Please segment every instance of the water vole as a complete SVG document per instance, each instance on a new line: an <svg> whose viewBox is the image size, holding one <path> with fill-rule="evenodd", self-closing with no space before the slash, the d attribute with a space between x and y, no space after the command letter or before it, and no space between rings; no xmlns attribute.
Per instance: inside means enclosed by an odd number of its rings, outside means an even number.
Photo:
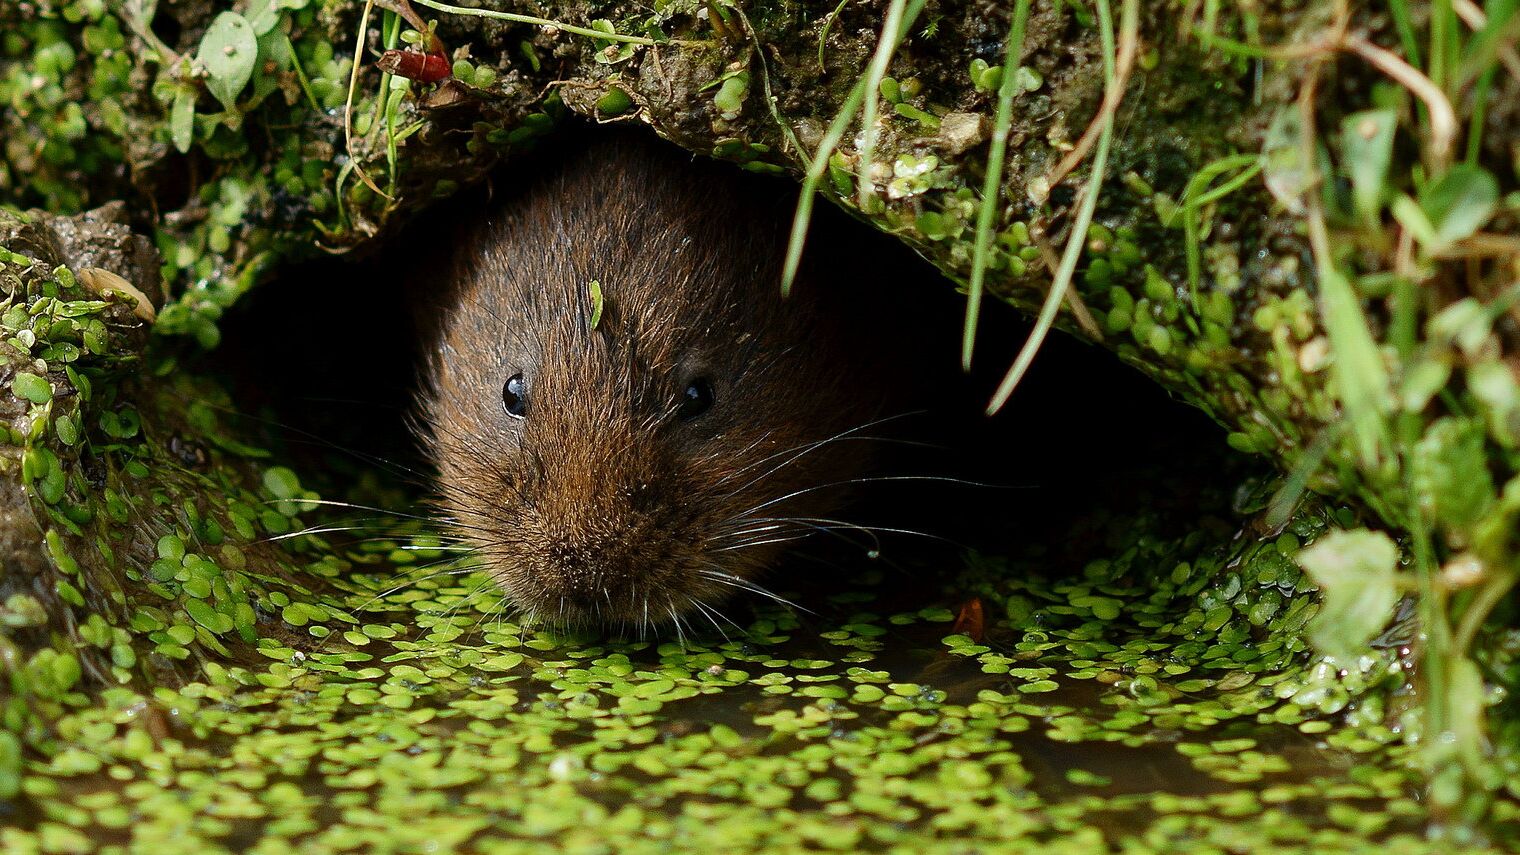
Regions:
<svg viewBox="0 0 1520 855"><path fill-rule="evenodd" d="M730 166L693 160L665 144L618 133L581 146L545 177L499 201L451 237L450 259L437 270L446 289L424 360L423 442L436 467L442 515L477 553L512 603L533 619L643 629L709 609L738 591L758 589L757 578L791 541L823 527L867 462L868 443L849 441L883 411L885 379L861 339L870 323L834 277L807 268L789 300L779 294L779 272L792 200L776 186L755 184Z"/></svg>

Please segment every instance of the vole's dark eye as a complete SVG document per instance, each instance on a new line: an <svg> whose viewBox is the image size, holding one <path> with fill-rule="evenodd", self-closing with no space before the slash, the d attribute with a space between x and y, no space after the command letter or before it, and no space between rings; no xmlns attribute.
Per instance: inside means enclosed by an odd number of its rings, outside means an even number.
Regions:
<svg viewBox="0 0 1520 855"><path fill-rule="evenodd" d="M697 417L709 409L715 400L711 383L705 378L697 378L689 383L684 392L677 414L681 420L688 421Z"/></svg>
<svg viewBox="0 0 1520 855"><path fill-rule="evenodd" d="M503 399L507 414L514 418L521 419L525 417L527 410L527 389L523 375L519 373L509 378L503 388Z"/></svg>

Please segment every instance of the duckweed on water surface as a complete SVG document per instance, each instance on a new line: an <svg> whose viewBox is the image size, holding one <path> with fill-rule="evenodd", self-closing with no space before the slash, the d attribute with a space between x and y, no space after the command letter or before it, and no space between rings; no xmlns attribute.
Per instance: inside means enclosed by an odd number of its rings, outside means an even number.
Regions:
<svg viewBox="0 0 1520 855"><path fill-rule="evenodd" d="M1515 3L1024 3L1028 26L1009 27L1013 9L911 5L580 2L549 4L553 26L422 0L423 23L353 0L189 0L171 3L28 0L0 9L0 202L0 411L5 423L0 551L0 841L8 851L82 852L98 845L186 850L536 849L551 838L570 849L987 849L1012 843L1085 853L1105 842L1128 851L1423 850L1427 826L1473 849L1515 837L1514 633L1506 627L1519 499L1514 267ZM238 403L194 373L196 348L217 345L221 313L285 259L361 246L530 145L566 114L649 123L679 144L763 172L814 171L824 192L917 247L958 283L984 258L988 293L1034 310L1069 247L1073 284L1057 323L1104 346L1220 421L1236 451L1270 457L1287 475L1165 525L1160 512L1112 518L1079 561L1039 553L976 557L917 602L888 609L866 577L812 619L764 611L731 639L605 644L532 632L499 615L484 579L422 569L448 555L403 526L378 543L296 532L343 524L296 470L226 418ZM427 49L435 26L453 78L434 86L383 72L368 61L384 49ZM1112 119L1105 171L1052 180L1069 154ZM884 11L912 20L895 52L878 50ZM991 135L1008 132L1004 170L985 181ZM74 215L119 199L128 207L72 222L14 209ZM989 614L981 634L956 617L973 596ZM99 271L120 276L156 308L116 295ZM1333 513L1301 495L1339 496ZM1325 590L1321 610L1299 565Z"/></svg>
<svg viewBox="0 0 1520 855"><path fill-rule="evenodd" d="M765 610L732 641L597 643L533 631L497 617L489 583L477 576L428 579L376 599L380 575L354 574L350 591L286 604L282 620L329 643L258 641L266 665L210 667L202 679L144 696L117 689L57 720L61 751L26 764L20 804L27 822L7 832L13 850L73 851L70 842L131 834L133 841L185 852L246 845L275 852L297 840L310 851L406 851L468 844L479 851L535 851L547 838L575 851L666 851L670 845L729 851L888 848L898 851L956 851L1023 840L1070 852L1091 852L1104 839L1142 851L1215 851L1220 840L1253 840L1253 851L1297 850L1310 840L1327 851L1354 851L1373 834L1409 851L1421 850L1415 782L1378 710L1327 739L1314 727L1349 701L1342 681L1302 668L1303 656L1250 645L1228 628L1260 616L1259 603L1294 591L1300 576L1273 545L1257 552L1236 573L1220 576L1218 544L1131 549L1133 566L1098 561L1079 582L1006 586L1005 568L970 569L959 585L1007 592L995 602L1007 612L982 643L949 632L954 612L940 605L895 615L865 612L878 597L869 587L836 595L816 621ZM1182 556L1192 556L1218 603L1206 612L1153 606L1122 582L1152 562L1175 563L1178 593L1196 580ZM1276 626L1301 622L1309 600L1297 597ZM1113 605L1136 618L1122 623L1094 619ZM1165 617L1182 646L1150 632Z"/></svg>
<svg viewBox="0 0 1520 855"><path fill-rule="evenodd" d="M138 394L133 408L102 392L140 361L140 321L118 302L89 298L59 258L5 250L12 309L3 315L13 372L48 380L14 382L14 441L43 522L49 566L21 577L7 564L3 612L11 680L0 780L9 812L0 839L8 852L74 852L104 849L304 851L536 851L549 839L572 851L667 851L671 845L728 851L826 850L960 851L1022 842L1062 851L1214 851L1250 840L1253 851L1354 851L1373 838L1398 851L1425 851L1418 779L1394 730L1404 680L1393 648L1344 675L1311 658L1300 631L1317 606L1292 556L1338 517L1306 506L1275 539L1233 538L1235 512L1218 499L1185 513L1213 515L1176 538L1166 508L1127 518L1098 512L1076 536L1104 545L1074 571L1048 556L976 558L933 590L900 594L918 605L891 608L879 572L863 567L857 586L830 594L815 617L762 607L746 625L679 640L605 642L526 628L501 615L493 586L479 574L436 573L443 547L408 522L383 539L332 540L342 517L263 451L229 436L215 406L182 404L214 388L165 379L179 394ZM62 227L12 222L6 244L43 250ZM973 598L985 605L985 627L958 627L957 609ZM117 347L64 348L88 332Z"/></svg>

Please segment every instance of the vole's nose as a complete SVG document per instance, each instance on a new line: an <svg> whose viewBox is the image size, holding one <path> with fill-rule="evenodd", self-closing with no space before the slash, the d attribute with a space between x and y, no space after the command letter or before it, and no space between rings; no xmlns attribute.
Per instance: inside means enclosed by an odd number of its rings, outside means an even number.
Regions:
<svg viewBox="0 0 1520 855"><path fill-rule="evenodd" d="M562 539L549 550L549 579L545 580L555 591L568 609L591 611L607 607L612 599L624 600L632 573L626 546L616 538L598 538L587 540Z"/></svg>
<svg viewBox="0 0 1520 855"><path fill-rule="evenodd" d="M580 593L597 589L602 582L603 570L608 551L602 543L571 543L562 541L549 549L557 584L568 594Z"/></svg>

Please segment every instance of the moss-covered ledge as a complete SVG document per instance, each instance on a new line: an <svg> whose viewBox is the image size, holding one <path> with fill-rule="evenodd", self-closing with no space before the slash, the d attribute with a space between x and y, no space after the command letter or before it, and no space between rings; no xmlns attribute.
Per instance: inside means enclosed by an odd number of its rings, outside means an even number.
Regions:
<svg viewBox="0 0 1520 855"><path fill-rule="evenodd" d="M1287 476L1253 535L1279 533L1306 489L1356 501L1399 541L1365 529L1329 539L1304 558L1330 600L1317 640L1355 683L1400 657L1368 648L1407 594L1420 615L1404 658L1426 714L1400 723L1423 741L1438 820L1473 820L1515 764L1513 727L1501 703L1513 676L1508 594L1520 566L1513 534L1520 505L1520 393L1515 364L1516 171L1513 9L1452 3L1216 4L924 4L896 50L878 50L884 20L915 4L553 4L547 25L416 0L416 11L436 18L450 79L429 85L378 71L379 51L433 46L385 2L75 0L15 3L0 11L0 202L67 215L123 199L128 223L157 244L169 295L153 323L156 356L126 384L112 361L140 353L140 325L105 352L78 355L100 371L102 444L159 433L158 460L220 439L232 458L161 494L110 576L158 570L213 584L238 572L182 543L204 520L212 484L262 517L304 495L295 476L214 426L215 407L185 410L179 335L213 347L221 312L284 260L374 245L400 222L535 143L567 110L601 121L646 121L677 144L761 171L803 173L861 79L871 77L872 135L847 110L820 189L916 247L958 283L970 280L981 211L989 292L1030 310L1041 306L1068 247L1076 274L1057 323L1106 346L1224 424L1236 449L1268 455ZM32 502L63 490L74 501L133 493L87 477L48 437L16 436ZM339 578L326 542L297 539L314 556L306 567L248 533L275 573L246 603L273 602L290 628L317 620L277 587ZM152 629L166 661L242 627L235 598L216 597L216 613ZM59 254L11 248L30 277L9 292L29 307L80 285L77 264ZM983 196L991 138L1001 118L1009 127L1007 156L990 201ZM47 601L15 613L66 621L31 642L58 646L80 633ZM42 388L25 379L11 407L35 431ZM1028 5L1020 55L1001 73L1012 16ZM85 318L124 307L67 292ZM1085 130L1112 121L1112 141L1083 150ZM68 374L28 374L84 398ZM158 279L106 267L152 295ZM38 573L56 572L76 551L55 549ZM1074 147L1081 156L1063 181L1052 176ZM115 413L116 394L137 416Z"/></svg>

